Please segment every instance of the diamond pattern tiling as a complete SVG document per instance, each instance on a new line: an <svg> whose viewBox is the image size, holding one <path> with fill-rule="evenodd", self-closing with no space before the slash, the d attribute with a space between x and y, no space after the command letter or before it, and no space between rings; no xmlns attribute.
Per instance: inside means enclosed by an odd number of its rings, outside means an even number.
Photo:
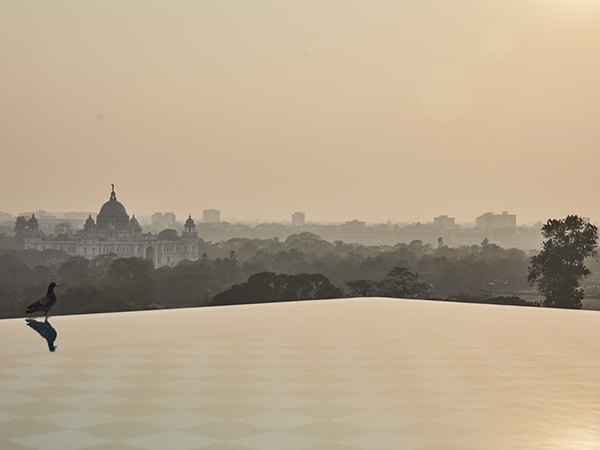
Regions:
<svg viewBox="0 0 600 450"><path fill-rule="evenodd" d="M319 420L308 416L284 411L269 411L243 417L236 419L237 422L245 423L272 430L284 430L302 425L319 422Z"/></svg>
<svg viewBox="0 0 600 450"><path fill-rule="evenodd" d="M166 449L173 450L187 450L203 448L219 441L196 434L188 433L181 431L166 431L147 435L143 435L121 441L124 443L138 448L150 450L162 450Z"/></svg>
<svg viewBox="0 0 600 450"><path fill-rule="evenodd" d="M106 443L111 441L97 437L91 434L72 430L63 430L49 433L34 435L22 438L14 439L15 442L26 446L42 450L76 450L88 448L100 444Z"/></svg>
<svg viewBox="0 0 600 450"><path fill-rule="evenodd" d="M184 431L197 434L211 438L221 442L226 442L247 437L256 435L264 432L264 427L256 426L246 423L230 420L220 420L222 421L213 422L203 425L199 425L185 429Z"/></svg>
<svg viewBox="0 0 600 450"><path fill-rule="evenodd" d="M0 338L15 344L0 349L0 449L81 450L185 449L233 450L600 450L600 360L596 346L600 339L600 315L590 312L377 299L355 299L50 318L58 334L56 353L49 353L44 341L20 319L0 320Z"/></svg>
<svg viewBox="0 0 600 450"><path fill-rule="evenodd" d="M315 445L324 443L325 441L297 434L280 431L271 432L260 434L234 440L232 442L241 446L255 450L279 450L283 448L291 450L303 450L313 448Z"/></svg>

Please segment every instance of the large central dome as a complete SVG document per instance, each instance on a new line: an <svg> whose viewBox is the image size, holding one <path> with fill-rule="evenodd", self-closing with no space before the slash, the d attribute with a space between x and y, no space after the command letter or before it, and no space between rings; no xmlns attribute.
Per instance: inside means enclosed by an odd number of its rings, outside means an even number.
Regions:
<svg viewBox="0 0 600 450"><path fill-rule="evenodd" d="M112 185L112 191L110 195L110 199L103 205L98 216L98 220L105 219L124 219L126 215L128 221L129 219L125 208L117 199L116 194L114 190L114 185Z"/></svg>
<svg viewBox="0 0 600 450"><path fill-rule="evenodd" d="M129 216L127 215L125 207L117 199L113 184L113 188L109 200L102 207L97 217L96 230L101 236L109 236L116 237L118 232L119 232L118 236L121 236L122 232L130 232Z"/></svg>
<svg viewBox="0 0 600 450"><path fill-rule="evenodd" d="M116 215L127 215L125 207L121 203L111 196L110 200L105 203L101 208L99 215L101 216Z"/></svg>

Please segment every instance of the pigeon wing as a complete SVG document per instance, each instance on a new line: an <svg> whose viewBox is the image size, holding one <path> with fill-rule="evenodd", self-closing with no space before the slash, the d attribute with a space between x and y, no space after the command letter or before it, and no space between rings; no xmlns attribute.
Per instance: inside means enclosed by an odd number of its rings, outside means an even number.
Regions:
<svg viewBox="0 0 600 450"><path fill-rule="evenodd" d="M57 333L55 329L51 326L49 322L39 322L33 319L26 319L27 325L31 328L35 330L39 335L47 341L50 352L55 352L56 347L54 343L57 337Z"/></svg>
<svg viewBox="0 0 600 450"><path fill-rule="evenodd" d="M27 325L36 331L45 339L49 339L54 337L51 329L48 326L41 322L31 319L26 319L27 323Z"/></svg>
<svg viewBox="0 0 600 450"><path fill-rule="evenodd" d="M50 304L51 300L48 296L46 296L44 297L38 301L31 304L27 307L26 313L32 313L38 311L44 311L49 308L53 305Z"/></svg>

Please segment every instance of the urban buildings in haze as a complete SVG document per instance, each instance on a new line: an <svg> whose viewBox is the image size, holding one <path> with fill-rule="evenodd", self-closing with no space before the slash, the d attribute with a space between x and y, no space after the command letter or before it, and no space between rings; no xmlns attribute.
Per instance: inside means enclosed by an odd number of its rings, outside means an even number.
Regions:
<svg viewBox="0 0 600 450"><path fill-rule="evenodd" d="M476 218L476 227L481 229L488 230L492 230L502 228L516 228L516 214L509 214L505 211L501 214L493 214L492 212L488 212Z"/></svg>
<svg viewBox="0 0 600 450"><path fill-rule="evenodd" d="M208 209L203 211L203 222L206 223L220 223L220 210L210 209Z"/></svg>
<svg viewBox="0 0 600 450"><path fill-rule="evenodd" d="M73 230L82 228L89 213L52 213L42 210L35 211L23 212L18 215L28 218L34 215L38 222L39 228L47 232L53 232L57 234L66 232L66 230Z"/></svg>
<svg viewBox="0 0 600 450"><path fill-rule="evenodd" d="M305 214L302 212L296 212L292 214L292 224L298 226L304 225L305 223Z"/></svg>
<svg viewBox="0 0 600 450"><path fill-rule="evenodd" d="M455 218L451 217L449 217L446 215L442 215L434 218L433 223L435 228L446 229L453 229L455 226Z"/></svg>
<svg viewBox="0 0 600 450"><path fill-rule="evenodd" d="M151 217L152 228L157 229L171 229L175 227L176 217L175 213L169 212L164 213L160 212L155 212Z"/></svg>
<svg viewBox="0 0 600 450"><path fill-rule="evenodd" d="M292 223L263 223L221 222L219 209L207 209L203 211L203 222L199 224L196 236L196 225L190 217L185 223L177 222L173 212L157 212L150 216L129 218L113 191L110 199L102 208L95 221L88 213L85 220L80 219L82 213L69 213L72 219L63 218L67 213L50 213L39 211L24 217L29 220L26 248L63 250L72 255L80 255L89 258L112 251L121 257L133 256L150 258L158 268L163 265L174 265L185 259L196 260L198 255L182 244L157 239L156 233L166 229L189 230L190 220L194 232L185 236L201 237L206 242L218 242L236 238L285 240L291 235L302 232L313 233L330 242L339 241L369 245L393 245L418 241L430 245L467 246L480 244L484 240L505 247L515 247L525 249L539 249L542 241L541 225L516 227L516 215L505 212L498 214L489 212L476 218L476 227L456 223L456 218L445 215L435 216L431 222L406 224L387 223L371 224L358 220L341 223L307 223L304 213L299 211L292 213ZM9 233L14 226L14 218L5 212L0 218L12 218L4 226ZM118 213L113 219L105 214L113 214L114 210Z"/></svg>

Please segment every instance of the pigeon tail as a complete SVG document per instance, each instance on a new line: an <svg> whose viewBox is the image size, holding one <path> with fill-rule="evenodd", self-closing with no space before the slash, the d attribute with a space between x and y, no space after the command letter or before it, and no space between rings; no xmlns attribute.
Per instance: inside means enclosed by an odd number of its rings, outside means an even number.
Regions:
<svg viewBox="0 0 600 450"><path fill-rule="evenodd" d="M40 311L43 311L43 306L39 301L32 304L27 307L26 312L28 314Z"/></svg>

